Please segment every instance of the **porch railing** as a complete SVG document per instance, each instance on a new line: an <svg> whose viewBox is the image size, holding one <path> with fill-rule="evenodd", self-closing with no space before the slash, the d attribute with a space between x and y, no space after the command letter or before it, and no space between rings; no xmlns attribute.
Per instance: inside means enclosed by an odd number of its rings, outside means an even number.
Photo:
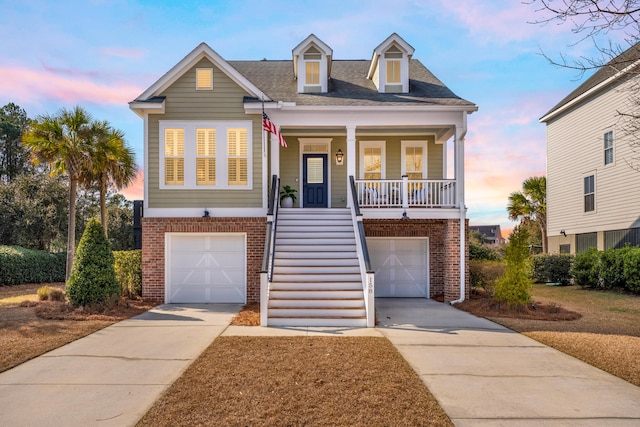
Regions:
<svg viewBox="0 0 640 427"><path fill-rule="evenodd" d="M456 180L411 180L404 176L399 180L356 180L355 183L359 206L363 208L411 208L415 207L434 208L452 208L457 207L456 192Z"/></svg>
<svg viewBox="0 0 640 427"><path fill-rule="evenodd" d="M278 211L278 200L280 181L276 175L273 175L271 185L268 204L267 218L263 259L262 267L260 275L260 319L261 326L268 326L268 305L270 288L273 272L276 230Z"/></svg>

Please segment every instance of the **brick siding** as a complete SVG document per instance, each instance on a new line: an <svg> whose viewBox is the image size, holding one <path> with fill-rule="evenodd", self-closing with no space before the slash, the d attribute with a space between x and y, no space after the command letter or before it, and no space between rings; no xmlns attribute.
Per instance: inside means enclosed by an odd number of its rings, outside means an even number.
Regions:
<svg viewBox="0 0 640 427"><path fill-rule="evenodd" d="M143 218L142 223L142 296L146 299L163 302L165 289L165 233L181 232L186 233L247 233L247 260L246 260L247 302L260 302L260 274L264 249L266 217L259 218Z"/></svg>
<svg viewBox="0 0 640 427"><path fill-rule="evenodd" d="M459 245L460 240L459 229L460 220L455 219L364 219L365 236L370 237L429 237L430 299L443 294L445 302L457 300L460 294L460 268ZM468 253L468 221L466 221L466 235L465 289L466 299L469 295Z"/></svg>

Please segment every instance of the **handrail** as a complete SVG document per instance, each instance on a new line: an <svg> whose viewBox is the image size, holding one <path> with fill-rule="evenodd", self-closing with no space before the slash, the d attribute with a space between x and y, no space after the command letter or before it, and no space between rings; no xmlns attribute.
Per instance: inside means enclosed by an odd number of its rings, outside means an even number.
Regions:
<svg viewBox="0 0 640 427"><path fill-rule="evenodd" d="M361 220L358 221L359 238L362 249L363 260L365 264L365 267L368 273L373 271L371 264L367 245L365 237L365 233L363 224ZM354 177L350 176L351 199L352 205L354 209L355 216L361 218L362 216L356 194L357 195Z"/></svg>
<svg viewBox="0 0 640 427"><path fill-rule="evenodd" d="M275 240L276 234L278 210L278 199L280 182L278 176L273 174L268 204L265 240L262 268L260 275L260 322L261 326L268 326L268 306L270 286L272 279L274 263Z"/></svg>

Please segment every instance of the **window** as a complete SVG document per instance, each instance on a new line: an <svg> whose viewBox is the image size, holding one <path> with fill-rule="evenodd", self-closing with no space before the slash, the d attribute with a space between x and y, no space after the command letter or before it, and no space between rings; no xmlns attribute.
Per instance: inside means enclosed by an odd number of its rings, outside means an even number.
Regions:
<svg viewBox="0 0 640 427"><path fill-rule="evenodd" d="M196 68L196 90L213 90L213 68Z"/></svg>
<svg viewBox="0 0 640 427"><path fill-rule="evenodd" d="M613 163L614 159L613 138L613 132L609 131L604 134L604 164L607 165Z"/></svg>
<svg viewBox="0 0 640 427"><path fill-rule="evenodd" d="M407 175L409 179L414 180L426 179L427 175L426 170L427 141L401 141L402 159L402 174Z"/></svg>
<svg viewBox="0 0 640 427"><path fill-rule="evenodd" d="M180 189L199 190L213 189L218 190L251 190L253 173L251 169L253 155L252 132L252 121L200 121L178 120L160 120L159 146L163 148L159 151L159 177L161 189L175 189L178 185Z"/></svg>
<svg viewBox="0 0 640 427"><path fill-rule="evenodd" d="M401 64L400 60L391 60L387 59L386 64L386 80L388 84L401 84L400 70Z"/></svg>
<svg viewBox="0 0 640 427"><path fill-rule="evenodd" d="M216 181L216 148L215 144L216 130L215 128L196 128L196 185L215 185Z"/></svg>
<svg viewBox="0 0 640 427"><path fill-rule="evenodd" d="M360 176L364 179L371 180L384 178L384 149L385 141L360 142Z"/></svg>
<svg viewBox="0 0 640 427"><path fill-rule="evenodd" d="M248 179L248 151L247 130L242 128L232 128L228 130L228 185L233 186L239 185L242 186L246 186Z"/></svg>
<svg viewBox="0 0 640 427"><path fill-rule="evenodd" d="M184 185L184 129L178 128L166 128L164 132L164 145L165 149L164 153L165 165L165 185Z"/></svg>
<svg viewBox="0 0 640 427"><path fill-rule="evenodd" d="M320 85L320 63L316 61L307 61L305 64L306 85Z"/></svg>
<svg viewBox="0 0 640 427"><path fill-rule="evenodd" d="M588 176L584 177L584 212L591 212L595 210L595 178L593 174Z"/></svg>
<svg viewBox="0 0 640 427"><path fill-rule="evenodd" d="M559 246L559 253L562 254L570 254L571 246L570 244L562 244L560 245Z"/></svg>

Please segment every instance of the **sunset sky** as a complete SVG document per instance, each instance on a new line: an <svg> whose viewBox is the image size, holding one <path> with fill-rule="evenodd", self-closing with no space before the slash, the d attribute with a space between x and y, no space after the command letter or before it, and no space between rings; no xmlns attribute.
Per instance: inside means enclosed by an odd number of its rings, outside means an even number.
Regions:
<svg viewBox="0 0 640 427"><path fill-rule="evenodd" d="M82 106L99 119L108 121L123 132L137 154L138 164L143 165L143 123L127 105L199 44L204 41L227 60L291 59L291 49L312 32L334 49L334 59L370 59L373 49L395 31L415 48L415 56L458 95L477 104L480 110L469 117L466 145L466 203L471 224L500 224L504 231L513 227L506 214L507 197L528 177L545 174L545 129L538 119L586 78L575 71L551 65L540 53L556 58L565 53L571 58L594 55L593 45L588 41L580 43L568 26L532 24L545 16L536 12L536 6L513 0L334 1L256 0L210 1L114 0L56 1L0 0L0 106L13 102L25 109L29 117L56 112L62 107ZM140 182L123 193L131 199L143 198Z"/></svg>

